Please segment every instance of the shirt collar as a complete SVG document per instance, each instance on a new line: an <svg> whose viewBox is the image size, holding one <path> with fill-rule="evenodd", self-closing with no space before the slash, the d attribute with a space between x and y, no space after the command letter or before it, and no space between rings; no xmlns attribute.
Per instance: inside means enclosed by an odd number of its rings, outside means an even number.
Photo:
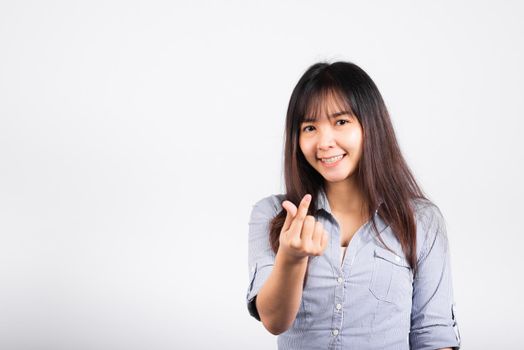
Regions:
<svg viewBox="0 0 524 350"><path fill-rule="evenodd" d="M325 211L330 214L332 214L330 206L328 201L327 196L323 188L321 186L320 188L317 197L316 202L316 206L317 210L323 209Z"/></svg>

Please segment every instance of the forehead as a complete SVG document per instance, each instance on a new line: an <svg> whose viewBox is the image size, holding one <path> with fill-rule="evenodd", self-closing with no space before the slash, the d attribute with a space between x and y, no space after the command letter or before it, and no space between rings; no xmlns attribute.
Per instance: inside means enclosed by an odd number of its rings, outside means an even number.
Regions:
<svg viewBox="0 0 524 350"><path fill-rule="evenodd" d="M336 117L342 114L353 114L349 102L339 93L333 90L328 90L316 94L309 99L306 105L305 111L302 122L312 122L321 119Z"/></svg>

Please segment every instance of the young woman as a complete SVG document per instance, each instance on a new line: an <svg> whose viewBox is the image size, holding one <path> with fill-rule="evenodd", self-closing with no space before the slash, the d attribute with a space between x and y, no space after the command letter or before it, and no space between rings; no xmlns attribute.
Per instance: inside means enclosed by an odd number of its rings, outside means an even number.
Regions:
<svg viewBox="0 0 524 350"><path fill-rule="evenodd" d="M247 304L251 315L262 322L267 330L278 336L278 349L447 349L460 347L460 339L455 319L448 246L444 219L438 207L425 197L401 154L385 104L375 84L363 70L353 63L337 62L332 64L318 63L310 67L300 79L291 96L286 121L284 172L286 193L263 198L254 205L249 222L249 254L250 280L247 295Z"/></svg>

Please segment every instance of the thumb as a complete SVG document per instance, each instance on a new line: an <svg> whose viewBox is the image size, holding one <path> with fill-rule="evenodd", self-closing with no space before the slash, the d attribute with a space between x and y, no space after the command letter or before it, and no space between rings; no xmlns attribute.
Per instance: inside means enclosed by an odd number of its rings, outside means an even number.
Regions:
<svg viewBox="0 0 524 350"><path fill-rule="evenodd" d="M285 221L282 228L283 231L287 231L291 225L292 222L297 212L297 207L291 202L286 200L282 203L282 207L286 210L287 213Z"/></svg>

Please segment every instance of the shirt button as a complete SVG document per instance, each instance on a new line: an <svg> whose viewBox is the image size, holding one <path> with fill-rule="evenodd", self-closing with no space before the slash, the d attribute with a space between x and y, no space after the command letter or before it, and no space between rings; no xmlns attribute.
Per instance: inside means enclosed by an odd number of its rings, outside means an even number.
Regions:
<svg viewBox="0 0 524 350"><path fill-rule="evenodd" d="M332 335L335 336L337 336L339 333L338 329L333 329L332 331Z"/></svg>
<svg viewBox="0 0 524 350"><path fill-rule="evenodd" d="M343 282L343 278L342 277L338 277L337 280L337 281L339 284Z"/></svg>
<svg viewBox="0 0 524 350"><path fill-rule="evenodd" d="M337 305L336 303L336 309L339 310L343 307L342 306L339 302Z"/></svg>

